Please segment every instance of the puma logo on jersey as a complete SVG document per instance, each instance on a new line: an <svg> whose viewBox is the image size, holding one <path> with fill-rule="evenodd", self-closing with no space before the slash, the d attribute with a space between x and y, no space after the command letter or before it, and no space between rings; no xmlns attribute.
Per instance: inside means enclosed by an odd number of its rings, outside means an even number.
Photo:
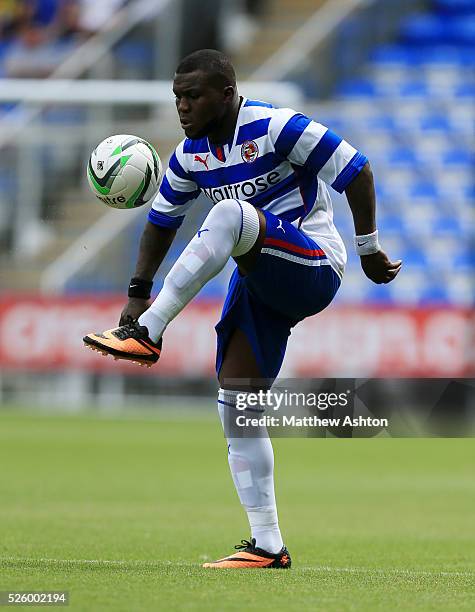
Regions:
<svg viewBox="0 0 475 612"><path fill-rule="evenodd" d="M196 154L195 153L194 160L195 161L197 161L203 164L206 168L206 170L209 170L207 161L209 156L209 152L204 159L200 156Z"/></svg>

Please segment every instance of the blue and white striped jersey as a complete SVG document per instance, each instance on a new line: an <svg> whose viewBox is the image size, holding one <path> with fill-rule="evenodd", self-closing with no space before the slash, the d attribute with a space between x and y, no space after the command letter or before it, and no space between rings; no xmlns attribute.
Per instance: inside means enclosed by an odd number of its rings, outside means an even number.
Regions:
<svg viewBox="0 0 475 612"><path fill-rule="evenodd" d="M342 276L346 262L346 251L341 238L333 223L333 210L327 184L341 193L365 165L367 158L326 127L291 109L274 107L268 103L243 98L232 140L220 146L212 145L207 138L192 140L187 138L180 142L170 160L157 197L149 214L149 221L159 226L178 227L182 222L187 211L202 192L215 203L227 198L245 200L291 222L316 241L325 252L332 266Z"/></svg>

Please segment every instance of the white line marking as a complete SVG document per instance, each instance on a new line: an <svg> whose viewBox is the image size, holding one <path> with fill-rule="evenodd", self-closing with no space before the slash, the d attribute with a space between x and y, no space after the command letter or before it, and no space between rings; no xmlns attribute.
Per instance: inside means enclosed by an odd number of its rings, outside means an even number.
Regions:
<svg viewBox="0 0 475 612"><path fill-rule="evenodd" d="M164 565L190 566L194 565L191 563L177 563L169 561L125 560L111 560L89 559L65 559L43 558L27 558L5 557L0 557L0 562L36 563L55 564L65 564L88 565L123 566L130 565L156 567Z"/></svg>
<svg viewBox="0 0 475 612"><path fill-rule="evenodd" d="M388 569L378 568L350 567L315 566L300 567L297 569L344 573L375 573L383 575L389 573L398 575L417 576L452 576L475 577L475 572L467 571L459 571L417 570L398 568L386 568Z"/></svg>
<svg viewBox="0 0 475 612"><path fill-rule="evenodd" d="M124 560L73 559L33 558L0 557L0 562L37 563L88 565L121 566L135 565L139 567L144 566L152 568L157 568L164 565L171 566L179 566L188 567L199 566L199 562L195 563L174 562L170 561ZM475 572L467 571L456 571L416 570L396 568L389 568L345 567L319 566L308 566L298 567L294 568L306 571L313 571L343 573L362 573L391 574L411 576L448 576L475 577Z"/></svg>

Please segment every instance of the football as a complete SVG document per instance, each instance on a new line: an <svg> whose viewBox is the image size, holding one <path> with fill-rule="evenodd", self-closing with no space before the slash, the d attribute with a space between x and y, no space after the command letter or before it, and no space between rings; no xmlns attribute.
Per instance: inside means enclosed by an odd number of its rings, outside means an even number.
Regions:
<svg viewBox="0 0 475 612"><path fill-rule="evenodd" d="M111 208L124 209L137 208L151 201L157 193L160 186L162 174L162 164L159 156L154 147L144 140L136 136L123 134L111 136L102 141L93 151L88 161L87 174L89 185L95 196Z"/></svg>

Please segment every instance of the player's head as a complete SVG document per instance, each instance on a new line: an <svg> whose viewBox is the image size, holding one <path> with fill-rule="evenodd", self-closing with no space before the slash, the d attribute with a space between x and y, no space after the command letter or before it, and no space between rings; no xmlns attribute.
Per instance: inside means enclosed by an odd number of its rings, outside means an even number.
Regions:
<svg viewBox="0 0 475 612"><path fill-rule="evenodd" d="M221 52L211 49L202 49L194 52L184 58L177 67L173 85L179 117L186 136L190 138L201 138L216 130L233 109L238 97L237 93L235 72L230 60Z"/></svg>

